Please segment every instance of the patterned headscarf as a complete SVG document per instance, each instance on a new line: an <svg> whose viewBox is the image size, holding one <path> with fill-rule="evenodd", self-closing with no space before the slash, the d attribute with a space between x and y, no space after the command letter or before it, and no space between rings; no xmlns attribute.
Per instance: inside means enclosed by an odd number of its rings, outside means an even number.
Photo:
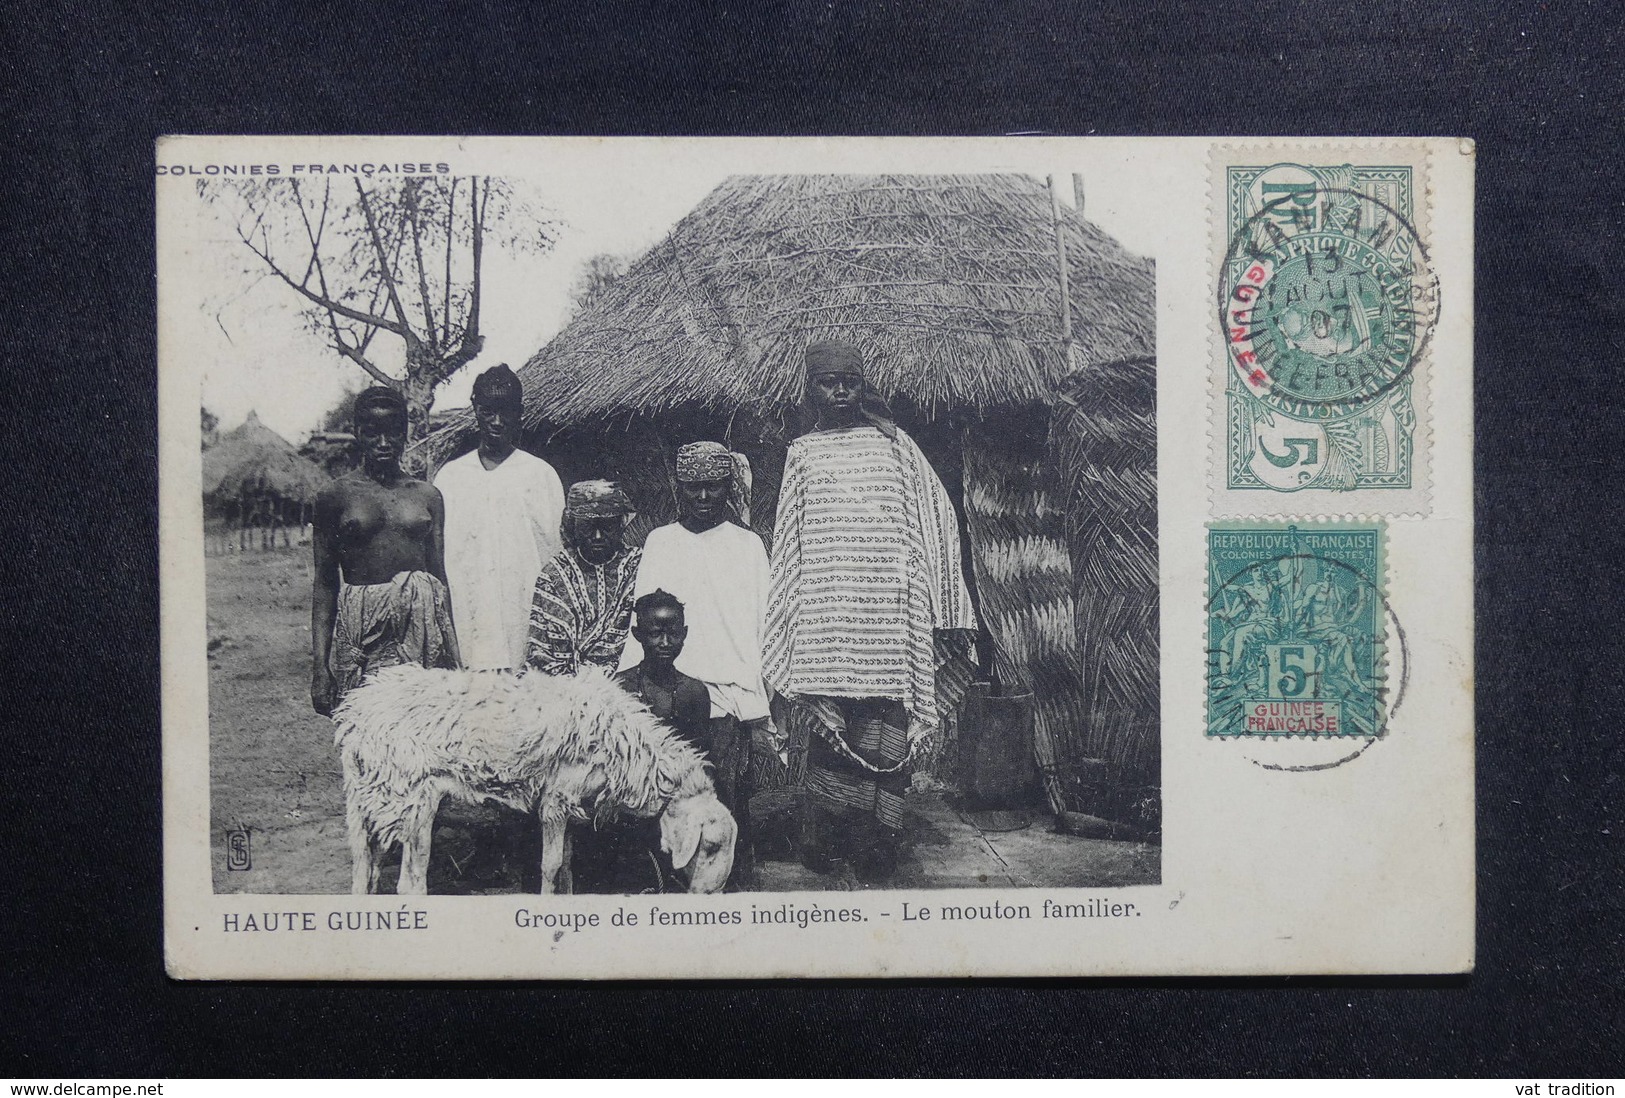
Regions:
<svg viewBox="0 0 1625 1098"><path fill-rule="evenodd" d="M604 480L589 480L573 483L567 491L561 526L561 533L565 544L573 547L575 543L573 525L579 519L629 516L636 511L629 497L616 482Z"/></svg>
<svg viewBox="0 0 1625 1098"><path fill-rule="evenodd" d="M634 509L629 498L616 482L604 480L588 480L571 484L566 496L565 513L573 517L582 518L607 517L632 514Z"/></svg>
<svg viewBox="0 0 1625 1098"><path fill-rule="evenodd" d="M748 527L750 520L750 499L752 483L752 472L748 459L741 453L731 451L721 443L710 441L700 441L684 445L677 451L675 465L675 478L678 482L729 481L729 505L738 520Z"/></svg>

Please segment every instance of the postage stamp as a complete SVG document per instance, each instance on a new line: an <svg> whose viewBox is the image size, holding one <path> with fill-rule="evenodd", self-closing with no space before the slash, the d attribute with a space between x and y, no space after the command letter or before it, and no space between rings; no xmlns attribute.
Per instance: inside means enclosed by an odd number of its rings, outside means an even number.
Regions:
<svg viewBox="0 0 1625 1098"><path fill-rule="evenodd" d="M1378 738L1385 730L1385 615L1383 526L1371 523L1282 524L1237 522L1213 524L1208 530L1208 736Z"/></svg>
<svg viewBox="0 0 1625 1098"><path fill-rule="evenodd" d="M1420 514L1426 511L1426 357L1439 306L1437 282L1426 248L1426 161L1389 150L1354 148L1292 162L1270 162L1268 150L1225 161L1217 170L1221 208L1214 211L1222 250L1216 301L1222 354L1218 356L1212 430L1216 442L1214 490L1219 514L1355 513Z"/></svg>

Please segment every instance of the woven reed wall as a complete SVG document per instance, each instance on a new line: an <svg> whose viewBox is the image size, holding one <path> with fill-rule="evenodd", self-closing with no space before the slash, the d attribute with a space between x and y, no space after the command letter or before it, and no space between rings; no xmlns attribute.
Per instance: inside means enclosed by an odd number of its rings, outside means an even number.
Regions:
<svg viewBox="0 0 1625 1098"><path fill-rule="evenodd" d="M1155 362L1145 358L1088 369L1077 379L1051 419L1054 497L1063 515L1073 570L1073 591L1082 673L1079 683L1083 718L1067 743L1076 758L1104 759L1117 802L1104 814L1153 827L1160 825L1160 625L1156 467Z"/></svg>

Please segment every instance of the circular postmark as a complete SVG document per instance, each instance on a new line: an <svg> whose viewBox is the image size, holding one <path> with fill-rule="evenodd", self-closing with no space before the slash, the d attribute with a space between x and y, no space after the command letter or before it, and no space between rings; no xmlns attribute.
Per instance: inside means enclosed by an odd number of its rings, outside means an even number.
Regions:
<svg viewBox="0 0 1625 1098"><path fill-rule="evenodd" d="M1408 644L1403 626L1371 574L1345 561L1313 553L1289 552L1258 560L1234 571L1214 588L1208 602L1208 737L1242 742L1244 756L1264 769L1307 773L1337 767L1358 758L1385 736L1405 697L1410 672Z"/></svg>
<svg viewBox="0 0 1625 1098"><path fill-rule="evenodd" d="M1421 236L1396 207L1364 191L1332 185L1310 169L1285 164L1274 169L1269 198L1239 224L1229 243L1219 281L1219 321L1231 367L1242 388L1268 408L1298 420L1333 422L1361 413L1405 381L1423 355L1439 311L1438 283Z"/></svg>

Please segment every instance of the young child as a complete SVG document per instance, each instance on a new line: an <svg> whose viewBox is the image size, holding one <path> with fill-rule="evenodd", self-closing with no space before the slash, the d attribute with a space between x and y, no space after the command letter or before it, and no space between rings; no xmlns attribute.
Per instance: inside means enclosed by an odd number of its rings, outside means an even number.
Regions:
<svg viewBox="0 0 1625 1098"><path fill-rule="evenodd" d="M711 764L714 776L722 769L715 752L711 697L706 684L677 670L674 664L681 654L688 634L683 603L668 591L657 589L635 600L632 635L642 647L643 661L616 674L615 682L645 702L656 716L670 724L677 734L700 750ZM718 781L718 794L741 827L749 805L730 803L724 792L724 782ZM741 875L736 854L736 868L729 881L729 892L739 887ZM651 832L648 839L657 846L658 840Z"/></svg>
<svg viewBox="0 0 1625 1098"><path fill-rule="evenodd" d="M616 683L644 701L657 716L671 725L680 736L703 752L709 753L710 697L705 684L677 670L674 663L682 652L688 633L683 604L668 592L658 589L637 599L634 605L635 620L631 630L633 637L641 644L644 656L642 662L615 675Z"/></svg>

